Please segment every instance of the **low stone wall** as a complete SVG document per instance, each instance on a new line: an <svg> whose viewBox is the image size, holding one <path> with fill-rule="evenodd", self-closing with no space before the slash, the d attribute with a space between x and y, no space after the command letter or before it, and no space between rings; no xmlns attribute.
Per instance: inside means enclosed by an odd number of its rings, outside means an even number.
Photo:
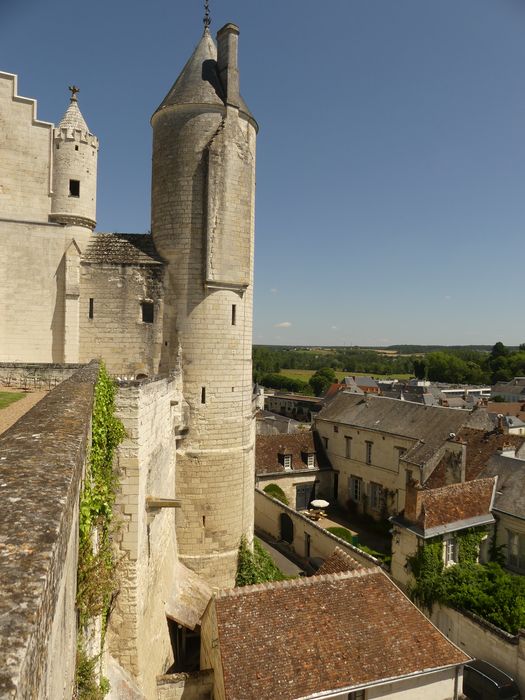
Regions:
<svg viewBox="0 0 525 700"><path fill-rule="evenodd" d="M326 559L332 554L336 546L340 547L366 567L370 567L381 564L378 560L329 532L305 516L268 495L259 489L255 489L255 528L277 540L282 540L281 525L281 514L286 514L290 519L293 525L293 540L289 547L300 557L318 557ZM309 556L306 550L307 542L309 535Z"/></svg>
<svg viewBox="0 0 525 700"><path fill-rule="evenodd" d="M207 669L191 673L180 673L161 676L157 679L157 696L158 700L211 700L213 687L213 670Z"/></svg>
<svg viewBox="0 0 525 700"><path fill-rule="evenodd" d="M33 390L37 389L50 390L52 389L86 365L82 364L27 363L14 363L4 362L0 364L0 386L19 388L26 390Z"/></svg>
<svg viewBox="0 0 525 700"><path fill-rule="evenodd" d="M0 680L0 698L70 699L73 693L76 647L76 612L75 605L78 546L78 510L79 494L90 440L93 390L98 374L98 363L92 362L54 389L0 437L0 482L2 497L0 513Z"/></svg>
<svg viewBox="0 0 525 700"><path fill-rule="evenodd" d="M520 688L522 695L525 695L525 630L514 636L505 632L475 615L468 613L463 613L448 607L435 604L430 619L451 641L472 657L485 660L514 677Z"/></svg>

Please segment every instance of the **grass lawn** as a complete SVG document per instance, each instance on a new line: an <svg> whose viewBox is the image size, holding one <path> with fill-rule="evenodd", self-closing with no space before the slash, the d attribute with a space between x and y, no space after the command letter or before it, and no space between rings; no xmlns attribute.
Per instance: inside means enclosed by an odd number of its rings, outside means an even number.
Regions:
<svg viewBox="0 0 525 700"><path fill-rule="evenodd" d="M307 382L314 373L314 370L292 369L281 369L280 374L284 375L290 378L301 380ZM414 375L406 374L397 374L386 374L385 375L373 374L374 378L379 379L398 379L400 380L409 379ZM336 374L339 380L341 380L346 376L371 376L370 373L354 372L345 372L337 371Z"/></svg>
<svg viewBox="0 0 525 700"><path fill-rule="evenodd" d="M22 398L26 394L19 392L0 392L0 409L5 408L11 404Z"/></svg>

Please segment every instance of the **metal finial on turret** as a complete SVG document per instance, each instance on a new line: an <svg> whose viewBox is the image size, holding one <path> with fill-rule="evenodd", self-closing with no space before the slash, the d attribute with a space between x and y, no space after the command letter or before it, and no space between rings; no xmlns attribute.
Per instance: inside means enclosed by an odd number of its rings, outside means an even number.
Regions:
<svg viewBox="0 0 525 700"><path fill-rule="evenodd" d="M80 90L77 86L73 85L68 87L69 91L71 92L71 96L70 100L73 101L77 101L77 94Z"/></svg>
<svg viewBox="0 0 525 700"><path fill-rule="evenodd" d="M206 31L209 27L211 23L211 18L209 4L209 0L205 0L204 4L204 8L205 12L203 21L205 30Z"/></svg>

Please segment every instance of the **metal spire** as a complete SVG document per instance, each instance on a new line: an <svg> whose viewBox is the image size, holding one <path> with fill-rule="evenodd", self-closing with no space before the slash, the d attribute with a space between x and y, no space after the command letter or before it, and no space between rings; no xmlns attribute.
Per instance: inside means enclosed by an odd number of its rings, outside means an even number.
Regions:
<svg viewBox="0 0 525 700"><path fill-rule="evenodd" d="M211 23L211 18L209 4L209 0L205 0L204 4L204 8L205 12L203 21L205 30L206 31L209 27Z"/></svg>
<svg viewBox="0 0 525 700"><path fill-rule="evenodd" d="M71 93L71 97L70 100L73 101L77 101L77 99L76 94L80 91L78 87L74 85L73 86L69 86L68 88Z"/></svg>

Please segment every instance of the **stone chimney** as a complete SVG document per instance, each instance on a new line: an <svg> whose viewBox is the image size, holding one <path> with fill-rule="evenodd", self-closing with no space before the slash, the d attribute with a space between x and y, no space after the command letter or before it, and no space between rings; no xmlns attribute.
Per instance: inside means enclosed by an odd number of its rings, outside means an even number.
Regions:
<svg viewBox="0 0 525 700"><path fill-rule="evenodd" d="M228 23L217 32L217 43L218 47L217 58L217 65L221 81L224 87L226 95L226 103L236 107L240 107L239 69L238 71L238 46L239 28L232 23Z"/></svg>
<svg viewBox="0 0 525 700"><path fill-rule="evenodd" d="M516 450L515 446L511 443L504 443L500 449L499 452L500 455L506 457L516 458Z"/></svg>
<svg viewBox="0 0 525 700"><path fill-rule="evenodd" d="M417 523L422 511L423 501L423 494L424 490L419 481L415 481L409 478L406 485L406 492L404 514L406 520L412 523Z"/></svg>
<svg viewBox="0 0 525 700"><path fill-rule="evenodd" d="M445 484L462 483L466 480L466 470L467 448L466 442L456 436L455 434L451 434L445 446L445 453L443 459L445 470Z"/></svg>

